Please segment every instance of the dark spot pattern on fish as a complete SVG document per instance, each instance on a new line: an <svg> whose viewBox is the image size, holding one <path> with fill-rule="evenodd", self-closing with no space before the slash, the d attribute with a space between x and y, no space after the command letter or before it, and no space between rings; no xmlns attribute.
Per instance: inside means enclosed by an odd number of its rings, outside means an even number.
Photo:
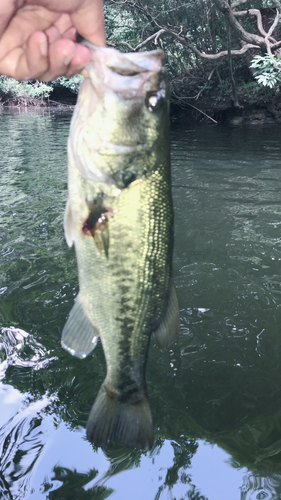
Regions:
<svg viewBox="0 0 281 500"><path fill-rule="evenodd" d="M118 399L120 396L120 392L114 387L110 384L106 384L108 385L104 385L104 387L109 398L114 399Z"/></svg>
<svg viewBox="0 0 281 500"><path fill-rule="evenodd" d="M122 392L121 396L119 399L121 403L128 403L131 405L137 405L142 403L144 398L144 395L142 391L134 389L135 390L130 391Z"/></svg>

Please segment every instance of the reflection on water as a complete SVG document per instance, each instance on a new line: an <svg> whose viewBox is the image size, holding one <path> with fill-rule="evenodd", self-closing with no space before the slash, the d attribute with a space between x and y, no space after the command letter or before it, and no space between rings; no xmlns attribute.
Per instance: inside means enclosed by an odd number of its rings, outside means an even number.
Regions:
<svg viewBox="0 0 281 500"><path fill-rule="evenodd" d="M0 114L1 171L0 186L0 404L0 491L3 499L104 499L112 495L115 499L137 498L158 499L166 498L204 500L281 499L281 405L280 336L281 182L279 129L275 127L245 128L204 127L173 130L173 186L175 210L175 235L174 274L181 311L181 331L178 341L166 351L159 351L152 340L147 370L147 381L155 428L155 444L151 452L145 453L114 443L104 451L95 449L85 438L85 425L89 411L105 375L105 363L101 344L87 360L72 359L60 346L61 331L78 290L75 257L64 241L62 222L66 195L66 146L70 115L47 110L39 113Z"/></svg>

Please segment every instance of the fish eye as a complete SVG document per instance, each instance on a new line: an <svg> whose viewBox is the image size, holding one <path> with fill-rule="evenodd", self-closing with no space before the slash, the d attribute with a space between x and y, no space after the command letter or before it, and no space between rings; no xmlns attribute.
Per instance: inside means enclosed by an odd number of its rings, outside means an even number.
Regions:
<svg viewBox="0 0 281 500"><path fill-rule="evenodd" d="M165 90L163 89L157 92L148 92L146 95L145 103L149 111L152 112L160 108L164 102L165 94Z"/></svg>

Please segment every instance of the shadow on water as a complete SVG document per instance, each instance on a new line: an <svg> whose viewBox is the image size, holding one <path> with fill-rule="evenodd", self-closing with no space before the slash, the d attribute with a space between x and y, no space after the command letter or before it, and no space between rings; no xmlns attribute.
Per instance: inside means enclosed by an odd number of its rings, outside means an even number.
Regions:
<svg viewBox="0 0 281 500"><path fill-rule="evenodd" d="M105 375L105 361L100 343L89 358L83 361L72 358L60 348L60 334L78 289L76 263L73 250L68 250L63 235L63 214L66 197L66 145L70 117L68 113L51 113L47 111L39 114L1 114L0 119L1 134L0 225L0 312L1 324L0 347L0 489L3 499L104 499L114 494L114 498L147 498L153 500L165 498L204 500L270 498L281 498L281 406L280 337L281 182L279 129L273 127L257 128L199 128L173 131L173 184L175 211L175 235L174 274L181 310L181 331L177 342L167 351L159 351L152 339L147 370L147 382L155 429L154 449L145 453L114 443L103 451L95 449L85 438L85 425L91 406Z"/></svg>

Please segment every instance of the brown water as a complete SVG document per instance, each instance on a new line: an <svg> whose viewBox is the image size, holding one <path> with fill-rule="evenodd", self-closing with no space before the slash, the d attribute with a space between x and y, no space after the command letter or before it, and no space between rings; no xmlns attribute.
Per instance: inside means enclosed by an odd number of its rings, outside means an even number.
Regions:
<svg viewBox="0 0 281 500"><path fill-rule="evenodd" d="M0 380L0 498L6 500L36 499L80 500L113 498L117 500L137 499L255 500L281 498L281 324L280 311L281 211L280 126L231 128L223 127L200 127L174 128L172 132L173 182L175 225L174 275L181 311L181 331L177 342L168 351L159 351L152 340L147 371L148 388L155 426L155 445L152 451L144 453L116 444L98 451L85 438L85 426L88 413L105 374L105 361L100 344L90 357L83 361L72 358L60 348L61 331L78 289L74 251L68 249L63 236L63 215L66 196L66 146L70 114L48 111L37 113L5 113L0 116L1 175L0 180Z"/></svg>

